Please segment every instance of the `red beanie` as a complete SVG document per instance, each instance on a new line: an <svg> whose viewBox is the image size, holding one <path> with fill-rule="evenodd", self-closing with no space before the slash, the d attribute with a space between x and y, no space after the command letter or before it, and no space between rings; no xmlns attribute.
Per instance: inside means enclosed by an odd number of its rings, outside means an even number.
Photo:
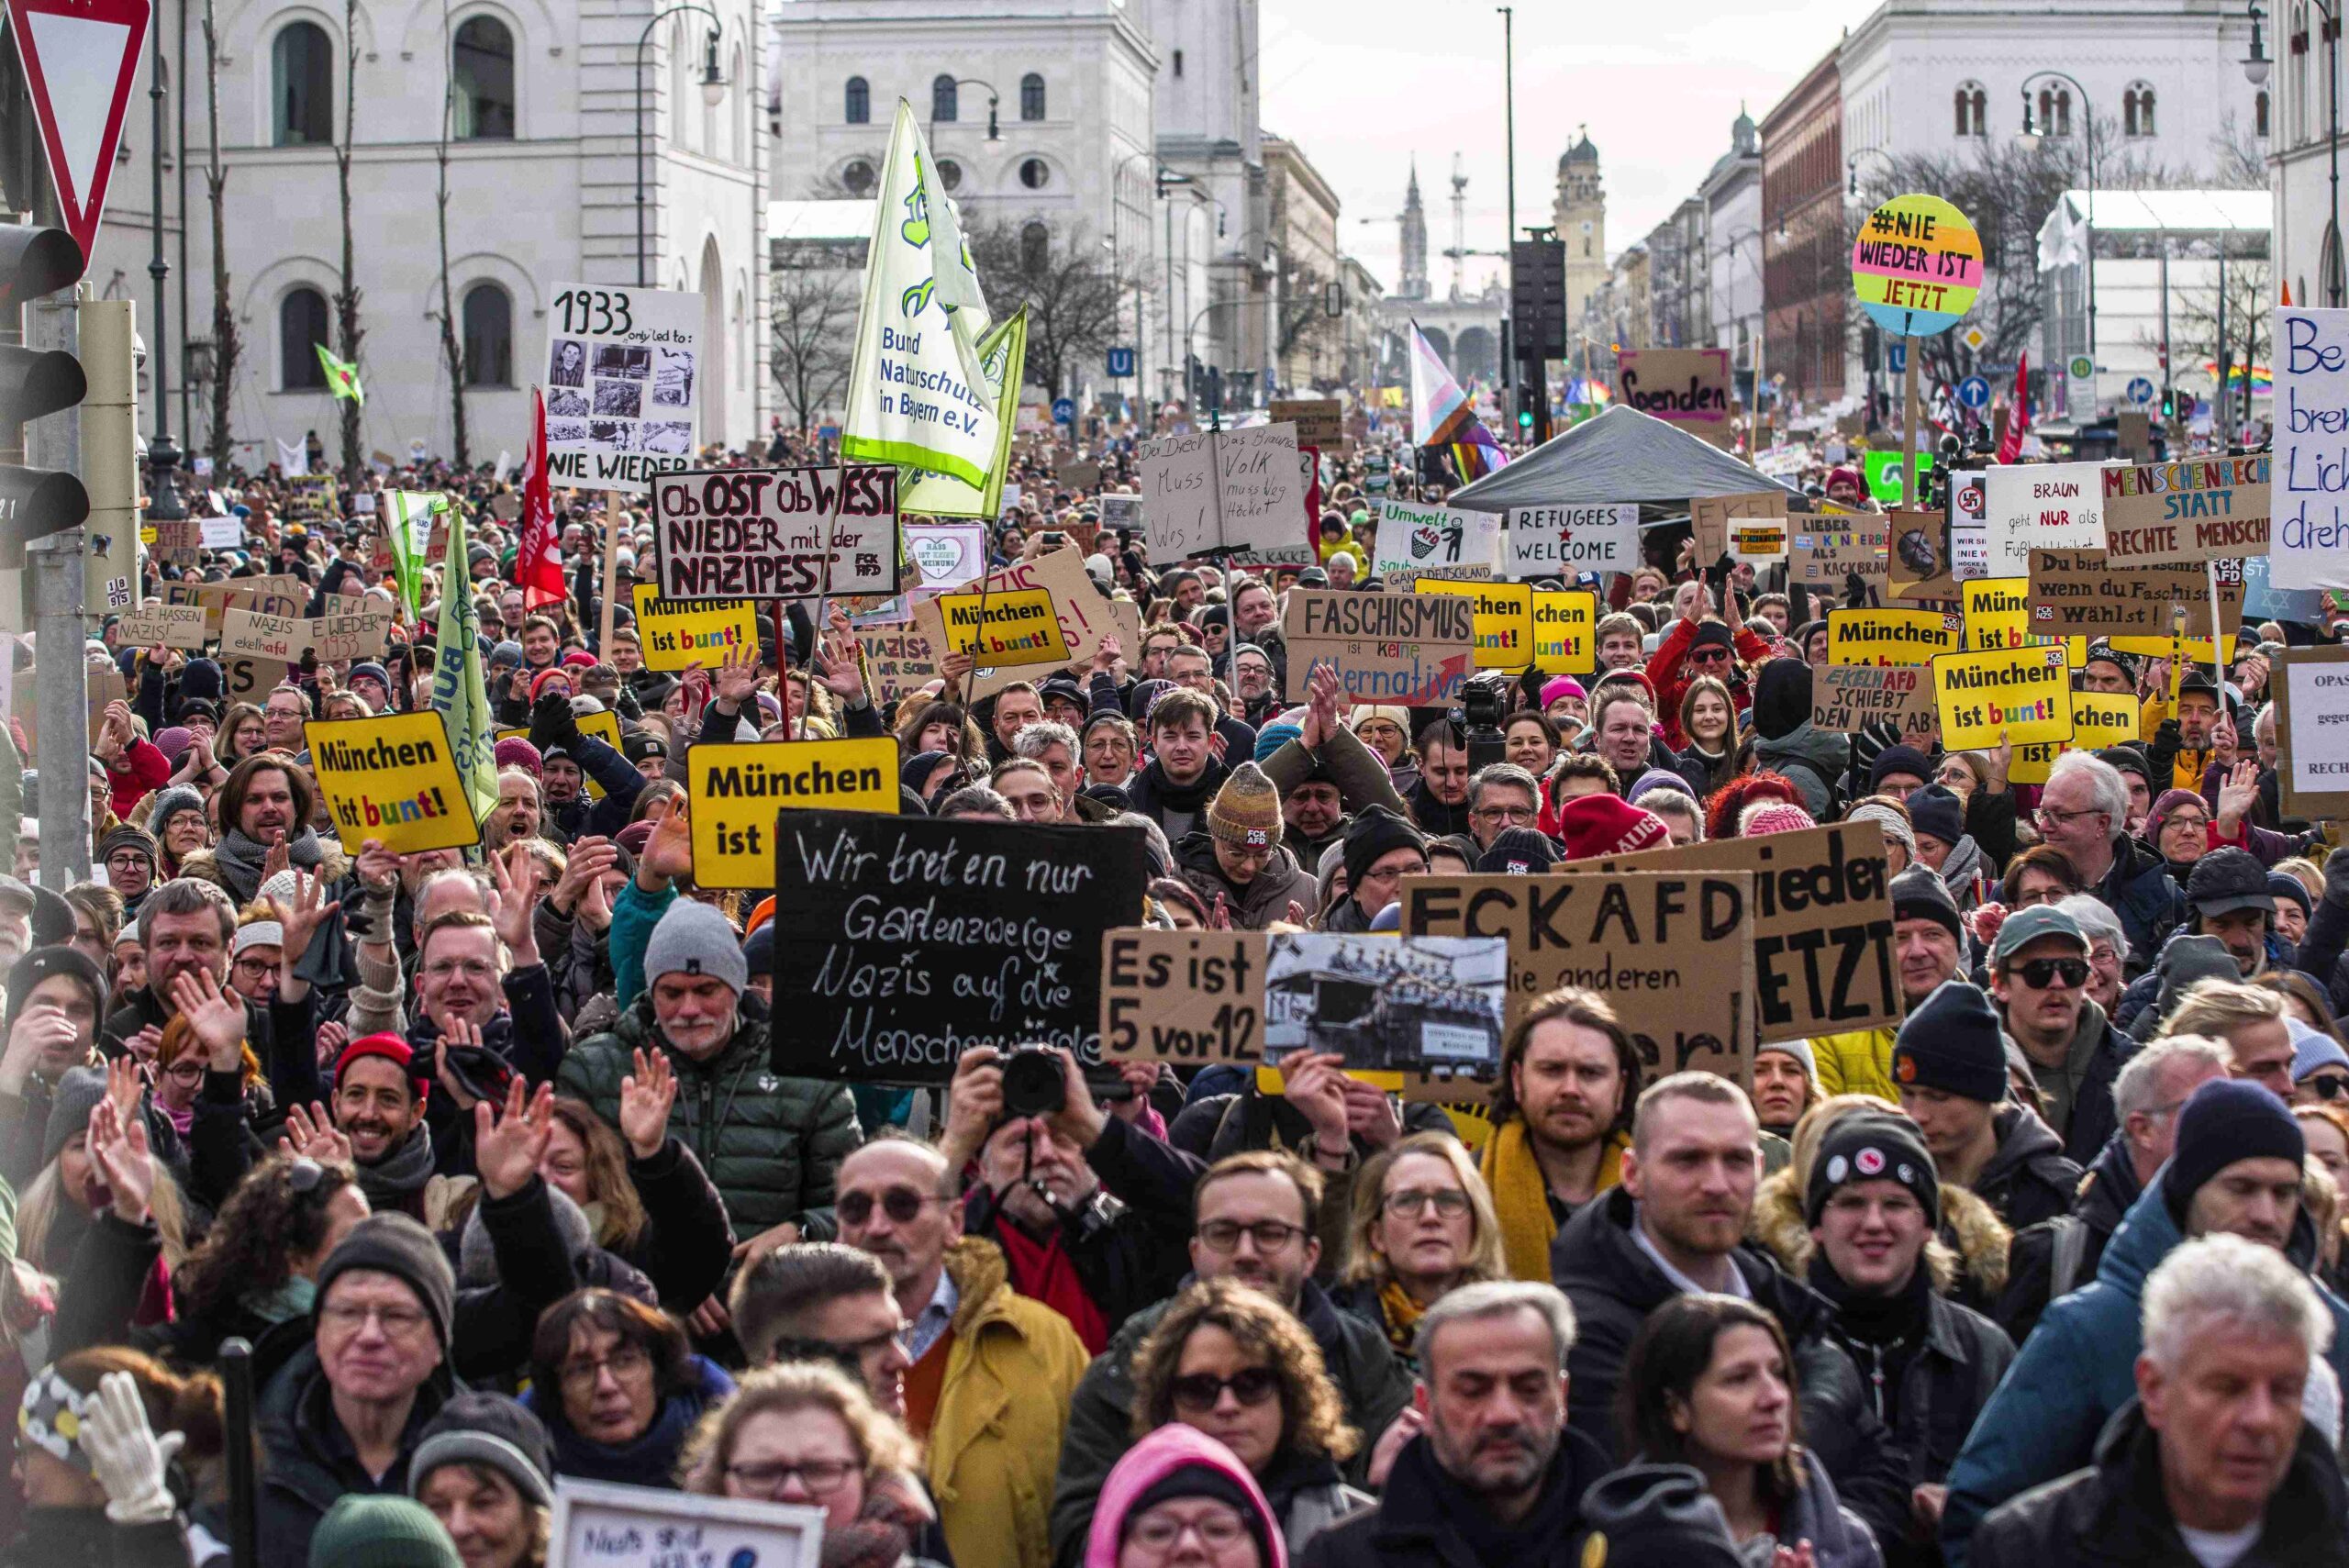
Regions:
<svg viewBox="0 0 2349 1568"><path fill-rule="evenodd" d="M535 674L530 681L529 689L530 699L534 704L541 694L545 684L551 679L559 677L571 684L572 673L569 667L558 662Z"/></svg>
<svg viewBox="0 0 2349 1568"><path fill-rule="evenodd" d="M1818 825L1805 807L1784 802L1771 802L1755 806L1744 819L1740 829L1740 836L1748 838L1783 832L1809 829Z"/></svg>
<svg viewBox="0 0 2349 1568"><path fill-rule="evenodd" d="M407 1074L417 1101L420 1105L429 1097L429 1077L417 1075L415 1069L415 1053L406 1039L397 1033L381 1032L356 1040L347 1046L336 1062L333 1077L335 1087L339 1090L345 1073L354 1062L367 1058L381 1058L391 1062Z"/></svg>
<svg viewBox="0 0 2349 1568"><path fill-rule="evenodd" d="M1669 846L1669 830L1661 818L1609 793L1579 796L1565 803L1558 811L1558 835L1564 846L1564 859L1568 862L1595 859Z"/></svg>

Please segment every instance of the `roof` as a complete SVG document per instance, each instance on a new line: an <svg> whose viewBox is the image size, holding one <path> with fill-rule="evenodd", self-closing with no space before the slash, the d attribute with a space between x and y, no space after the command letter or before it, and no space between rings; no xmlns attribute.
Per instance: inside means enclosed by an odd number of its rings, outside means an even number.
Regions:
<svg viewBox="0 0 2349 1568"><path fill-rule="evenodd" d="M774 200L767 203L767 237L769 240L824 241L869 240L873 232L875 201L870 198L836 200Z"/></svg>
<svg viewBox="0 0 2349 1568"><path fill-rule="evenodd" d="M1569 148L1560 160L1561 171L1575 164L1586 163L1596 164L1598 161L1598 152L1585 131L1574 145Z"/></svg>
<svg viewBox="0 0 2349 1568"><path fill-rule="evenodd" d="M1798 498L1800 492L1768 478L1739 458L1646 413L1618 404L1447 497L1448 504L1481 511L1499 511L1520 506L1640 503L1682 508L1694 496L1732 495L1779 489Z"/></svg>
<svg viewBox="0 0 2349 1568"><path fill-rule="evenodd" d="M2273 222L2272 197L2267 190L2169 190L2138 191L2071 189L2065 191L2038 230L2039 271L2080 263L2087 254L2087 237L2091 228L2098 234L2222 234L2230 232L2268 233Z"/></svg>

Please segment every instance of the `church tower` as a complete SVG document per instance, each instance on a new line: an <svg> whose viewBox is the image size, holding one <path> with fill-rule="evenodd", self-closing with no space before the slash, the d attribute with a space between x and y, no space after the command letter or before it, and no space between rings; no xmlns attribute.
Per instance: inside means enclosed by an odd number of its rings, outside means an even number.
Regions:
<svg viewBox="0 0 2349 1568"><path fill-rule="evenodd" d="M1416 160L1412 161L1405 206L1400 217L1400 276L1399 297L1411 300L1422 300L1428 297L1426 220L1416 174Z"/></svg>
<svg viewBox="0 0 2349 1568"><path fill-rule="evenodd" d="M1587 137L1586 126L1559 161L1553 218L1556 234L1564 246L1564 300L1569 331L1579 331L1588 300L1605 286L1609 274L1605 227L1605 199L1600 177L1598 151Z"/></svg>

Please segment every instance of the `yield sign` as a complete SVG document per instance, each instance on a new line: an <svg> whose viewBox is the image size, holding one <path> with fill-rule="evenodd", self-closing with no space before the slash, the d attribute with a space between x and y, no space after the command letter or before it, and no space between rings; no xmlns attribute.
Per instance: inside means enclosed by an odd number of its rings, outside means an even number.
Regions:
<svg viewBox="0 0 2349 1568"><path fill-rule="evenodd" d="M6 0L8 13L66 226L87 261L93 252L139 58L150 22L150 0Z"/></svg>

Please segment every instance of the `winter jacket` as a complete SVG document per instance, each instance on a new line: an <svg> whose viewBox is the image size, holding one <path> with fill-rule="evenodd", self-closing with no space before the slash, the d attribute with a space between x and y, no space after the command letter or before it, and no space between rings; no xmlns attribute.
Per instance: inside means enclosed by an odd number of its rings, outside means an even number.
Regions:
<svg viewBox="0 0 2349 1568"><path fill-rule="evenodd" d="M607 1243L607 1249L648 1278L659 1293L662 1307L680 1316L691 1312L718 1291L729 1269L736 1239L723 1198L696 1159L678 1139L671 1136L649 1160L638 1160L630 1150L627 1162L628 1174L646 1212L647 1223L635 1241Z"/></svg>
<svg viewBox="0 0 2349 1568"><path fill-rule="evenodd" d="M1998 1138L1998 1147L1971 1185L1971 1190L1988 1203L2010 1229L2020 1229L2068 1212L2082 1173L2079 1166L2065 1155L2064 1147L2045 1123L2021 1106L2009 1106L1995 1112L1992 1122Z"/></svg>
<svg viewBox="0 0 2349 1568"><path fill-rule="evenodd" d="M1677 751L1689 743L1679 727L1679 713L1686 693L1697 677L1685 670L1686 655L1696 636L1699 622L1681 617L1675 619L1646 662L1645 673L1656 695L1657 716L1666 744ZM1770 657L1770 645L1742 624L1731 628L1736 660L1744 665L1757 664ZM1742 682L1732 685L1732 700L1739 716L1750 709L1750 691Z"/></svg>
<svg viewBox="0 0 2349 1568"><path fill-rule="evenodd" d="M1605 1451L1571 1426L1561 1431L1559 1448L1532 1510L1520 1531L1509 1533L1507 1562L1495 1564L1479 1550L1479 1536L1500 1533L1495 1526L1477 1527L1489 1503L1459 1484L1437 1463L1428 1437L1419 1435L1404 1445L1391 1470L1377 1508L1353 1516L1314 1538L1298 1561L1298 1568L1571 1568L1609 1561L1605 1551L1591 1552L1582 1523L1581 1498L1611 1465Z"/></svg>
<svg viewBox="0 0 2349 1568"><path fill-rule="evenodd" d="M2096 1040L2088 1063L2076 1092L2067 1126L2057 1129L2065 1157L2082 1167L2093 1161L2120 1127L2111 1094L2121 1069L2138 1048L2138 1042L2111 1027L2099 1004L2084 999L2073 1041L2066 1045L2066 1052L2084 1034Z"/></svg>
<svg viewBox="0 0 2349 1568"><path fill-rule="evenodd" d="M189 1568L194 1560L185 1520L180 1518L147 1524L119 1526L109 1520L103 1507L28 1507L23 1510L20 1531L0 1554L0 1568Z"/></svg>
<svg viewBox="0 0 2349 1568"><path fill-rule="evenodd" d="M1209 803L1232 769L1225 761L1210 756L1199 778L1188 786L1175 785L1166 779L1163 765L1154 757L1124 785L1132 810L1157 823L1172 843L1180 840L1196 828L1203 828ZM1249 753L1227 750L1227 756L1243 758Z"/></svg>
<svg viewBox="0 0 2349 1568"><path fill-rule="evenodd" d="M1936 1267L1934 1287L1948 1300L1986 1316L2009 1283L2012 1233L1985 1201L1962 1186L1942 1184L1936 1235L1949 1251L1945 1275ZM1806 1278L1815 1249L1805 1211L1805 1193L1790 1163L1767 1174L1757 1190L1747 1229L1747 1239L1767 1249L1782 1271L1795 1279Z"/></svg>
<svg viewBox="0 0 2349 1568"><path fill-rule="evenodd" d="M394 1464L380 1479L365 1473L333 1412L330 1389L314 1345L304 1345L256 1396L254 1416L263 1456L256 1484L256 1562L266 1564L297 1564L308 1562L311 1538L326 1513L345 1494L406 1496L408 1466L423 1429L455 1390L444 1362L417 1388ZM224 1503L200 1511L200 1519L217 1540L230 1540Z"/></svg>
<svg viewBox="0 0 2349 1568"><path fill-rule="evenodd" d="M1977 1423L1951 1473L1941 1540L1951 1568L1966 1568L1968 1541L1988 1510L2028 1489L2055 1479L2094 1459L2097 1437L2109 1418L2136 1397L2133 1366L2142 1346L2142 1295L2146 1277L2184 1238L2163 1192L2165 1166L2133 1205L2102 1255L2094 1284L2050 1305ZM2325 1358L2335 1375L2349 1375L2349 1308L2320 1284L2315 1285L2334 1320L2334 1338ZM2304 1266L2313 1255L2313 1231L2303 1211L2288 1252Z"/></svg>
<svg viewBox="0 0 2349 1568"><path fill-rule="evenodd" d="M1112 1468L1132 1444L1131 1409L1135 1396L1130 1369L1134 1352L1171 1304L1171 1299L1136 1313L1116 1330L1108 1349L1085 1370L1071 1403L1051 1506L1052 1562L1061 1568L1076 1568L1085 1554L1087 1529ZM1358 1481L1377 1438L1411 1401L1411 1380L1380 1329L1338 1311L1319 1287L1308 1280L1303 1287L1296 1315L1321 1351L1328 1375L1340 1396L1347 1422L1364 1436L1362 1449L1349 1465L1348 1474ZM957 1568L971 1568L957 1549Z"/></svg>
<svg viewBox="0 0 2349 1568"><path fill-rule="evenodd" d="M1802 791L1805 806L1816 820L1826 823L1835 816L1838 800L1834 783L1851 766L1849 736L1820 729L1809 718L1778 740L1754 739L1753 752L1757 767L1783 773Z"/></svg>
<svg viewBox="0 0 2349 1568"><path fill-rule="evenodd" d="M684 1385L661 1397L645 1429L627 1442L608 1444L591 1440L569 1424L559 1392L533 1385L520 1396L520 1402L542 1420L552 1446L555 1473L559 1477L660 1488L674 1487L679 1461L685 1443L704 1414L734 1392L735 1383L725 1372L703 1356L688 1356Z"/></svg>
<svg viewBox="0 0 2349 1568"><path fill-rule="evenodd" d="M2349 958L2343 957L2340 938L2349 930L2349 913L2319 900L2299 944L2287 942L2271 929L2265 940L2262 973L2296 971L2308 976L2334 1001L2338 1017L2340 1000L2349 996ZM2154 969L2131 982L2115 1004L2114 1025L2139 1041L2154 1040L2168 1009L2159 1006L2162 976L2157 961ZM2163 951L2179 937L2199 934L2199 917L2190 915L2162 940Z"/></svg>
<svg viewBox="0 0 2349 1568"><path fill-rule="evenodd" d="M2152 965L2163 937L2188 915L2183 892L2175 884L2162 858L2132 839L2122 838L2113 842L2114 862L2092 893L2113 912L2122 927L2130 950L2125 971L2132 978L2143 973Z"/></svg>
<svg viewBox="0 0 2349 1568"><path fill-rule="evenodd" d="M2109 1423L2098 1439L2091 1465L2036 1487L1991 1512L1976 1532L1969 1561L1977 1568L2201 1568L2172 1516L2162 1477L2158 1438L2133 1403ZM2304 1425L2282 1484L2267 1502L2259 1536L2235 1568L2341 1568L2349 1562L2349 1542L2342 1529L2349 1500L2335 1457L2314 1428Z"/></svg>
<svg viewBox="0 0 2349 1568"><path fill-rule="evenodd" d="M1274 922L1290 919L1289 906L1292 900L1309 915L1318 903L1318 888L1314 877L1301 868L1287 848L1275 844L1269 859L1245 885L1234 884L1224 873L1215 854L1215 841L1204 828L1190 832L1174 846L1174 862L1179 874L1212 911L1219 896L1225 899L1232 929L1262 930Z"/></svg>
<svg viewBox="0 0 2349 1568"><path fill-rule="evenodd" d="M106 764L111 808L117 817L128 820L133 809L148 795L166 784L173 769L171 761L152 742L134 736L117 757Z"/></svg>
<svg viewBox="0 0 2349 1568"><path fill-rule="evenodd" d="M697 1062L669 1045L658 1028L649 993L629 1005L611 1031L581 1042L563 1060L556 1077L558 1093L585 1101L607 1125L618 1126L621 1080L631 1073L633 1050L666 1051L681 1084L669 1121L669 1134L682 1140L721 1195L739 1238L747 1239L785 1221L797 1222L811 1240L829 1236L838 1163L863 1140L848 1084L774 1074L770 1056L769 1029L764 1023L740 1014L731 1040L707 1061Z"/></svg>
<svg viewBox="0 0 2349 1568"><path fill-rule="evenodd" d="M1890 1058L1898 1029L1888 1027L1815 1038L1811 1041L1821 1098L1842 1094L1869 1094L1897 1104L1898 1092L1890 1073Z"/></svg>
<svg viewBox="0 0 2349 1568"><path fill-rule="evenodd" d="M2049 1303L2092 1282L2113 1233L2143 1191L2126 1138L2117 1132L2088 1166L2068 1214L2038 1223L2014 1236L2008 1283L1991 1316L2018 1345L2027 1340Z"/></svg>

